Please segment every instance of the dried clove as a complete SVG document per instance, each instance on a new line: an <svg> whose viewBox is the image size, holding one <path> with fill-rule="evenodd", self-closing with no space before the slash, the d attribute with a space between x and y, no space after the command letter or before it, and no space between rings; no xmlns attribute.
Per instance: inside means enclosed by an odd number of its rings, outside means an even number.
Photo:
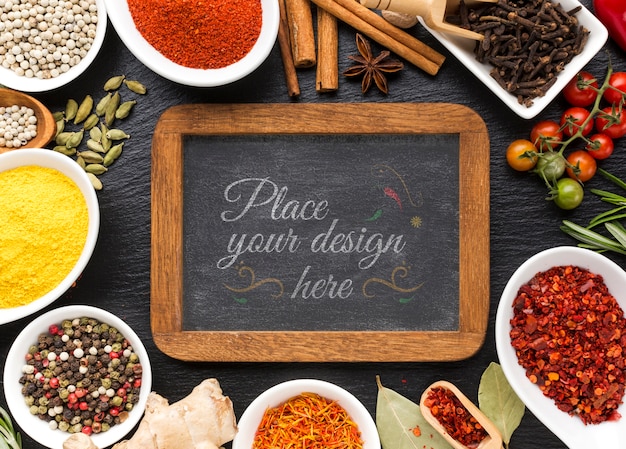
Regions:
<svg viewBox="0 0 626 449"><path fill-rule="evenodd" d="M491 76L506 90L517 97L519 103L530 108L535 98L543 96L556 81L556 77L573 57L581 53L588 39L589 31L580 25L575 15L581 8L565 11L560 4L555 4L548 0L501 0L496 4L486 4L470 7L461 0L457 20L461 26L484 35L483 41L477 42L474 51L477 60L492 65Z"/></svg>

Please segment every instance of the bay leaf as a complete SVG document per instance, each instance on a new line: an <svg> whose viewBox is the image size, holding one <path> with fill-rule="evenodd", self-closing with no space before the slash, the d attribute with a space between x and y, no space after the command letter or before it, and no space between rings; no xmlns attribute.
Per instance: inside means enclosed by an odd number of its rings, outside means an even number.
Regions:
<svg viewBox="0 0 626 449"><path fill-rule="evenodd" d="M478 396L479 406L480 410L493 422L500 432L506 447L508 447L512 434L520 424L525 412L525 405L519 398L508 382L500 365L492 361L487 369L482 374L479 386Z"/></svg>
<svg viewBox="0 0 626 449"><path fill-rule="evenodd" d="M423 418L418 404L413 402L396 392L383 386L378 376L376 376L378 391L376 409L376 424L383 449L451 449L451 445Z"/></svg>

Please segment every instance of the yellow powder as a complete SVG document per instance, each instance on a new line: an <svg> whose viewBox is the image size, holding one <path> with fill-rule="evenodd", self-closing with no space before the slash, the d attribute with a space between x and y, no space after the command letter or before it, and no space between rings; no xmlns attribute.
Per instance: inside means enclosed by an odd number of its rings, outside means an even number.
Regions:
<svg viewBox="0 0 626 449"><path fill-rule="evenodd" d="M57 170L31 165L0 172L0 308L9 308L27 304L56 288L72 269L79 258L86 241L88 226L88 214L86 202L78 186L69 178Z"/></svg>

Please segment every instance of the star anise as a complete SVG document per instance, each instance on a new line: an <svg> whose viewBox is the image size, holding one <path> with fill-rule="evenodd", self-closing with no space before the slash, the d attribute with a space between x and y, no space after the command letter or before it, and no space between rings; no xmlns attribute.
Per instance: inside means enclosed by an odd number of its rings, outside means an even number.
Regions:
<svg viewBox="0 0 626 449"><path fill-rule="evenodd" d="M360 55L351 55L347 57L357 63L350 67L343 72L344 76L351 77L363 75L362 84L362 92L366 93L374 82L380 91L387 95L388 91L388 85L385 73L391 73L401 71L404 66L402 62L389 58L390 52L386 50L381 52L377 57L373 56L370 44L361 34L356 33L356 44Z"/></svg>

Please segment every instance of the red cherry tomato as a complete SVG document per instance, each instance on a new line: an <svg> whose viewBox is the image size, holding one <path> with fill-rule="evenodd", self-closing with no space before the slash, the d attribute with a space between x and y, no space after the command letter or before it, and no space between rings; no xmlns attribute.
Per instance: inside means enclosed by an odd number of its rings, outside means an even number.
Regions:
<svg viewBox="0 0 626 449"><path fill-rule="evenodd" d="M570 137L577 133L580 128L590 115L590 113L587 109L580 107L572 107L565 110L561 116L560 123L564 135ZM583 136L590 134L593 129L593 120L588 120L587 122L581 130Z"/></svg>
<svg viewBox="0 0 626 449"><path fill-rule="evenodd" d="M602 160L607 158L613 153L614 149L614 143L611 137L603 133L598 133L593 135L589 138L590 142L586 145L585 149L589 152L589 154L597 160Z"/></svg>
<svg viewBox="0 0 626 449"><path fill-rule="evenodd" d="M610 88L606 89L603 95L604 99L610 103L617 104L623 101L624 95L626 92L626 72L615 72L610 75L609 82Z"/></svg>
<svg viewBox="0 0 626 449"><path fill-rule="evenodd" d="M530 137L531 142L536 146L539 151L546 151L557 147L563 139L563 134L560 128L560 125L554 121L550 120L544 120L535 124L531 130Z"/></svg>
<svg viewBox="0 0 626 449"><path fill-rule="evenodd" d="M585 71L581 71L566 85L563 91L563 94L568 103L574 106L584 107L592 105L597 97L598 82L592 74Z"/></svg>
<svg viewBox="0 0 626 449"><path fill-rule="evenodd" d="M585 150L578 150L571 153L567 158L568 166L566 167L566 171L569 177L584 182L588 181L595 175L597 168L597 161Z"/></svg>
<svg viewBox="0 0 626 449"><path fill-rule="evenodd" d="M619 110L612 107L605 107L597 116L595 122L596 131L607 135L613 139L617 139L626 135L626 110Z"/></svg>

